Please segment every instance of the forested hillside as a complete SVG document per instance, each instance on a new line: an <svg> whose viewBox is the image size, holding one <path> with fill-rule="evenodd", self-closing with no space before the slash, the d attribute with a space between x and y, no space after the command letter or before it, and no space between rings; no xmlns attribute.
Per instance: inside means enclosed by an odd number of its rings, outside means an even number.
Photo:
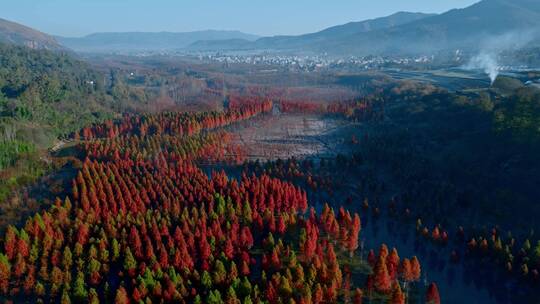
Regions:
<svg viewBox="0 0 540 304"><path fill-rule="evenodd" d="M66 54L42 50L33 50L28 47L0 44L0 170L2 177L0 184L0 197L4 196L9 187L18 185L23 181L41 174L44 164L39 159L39 151L51 147L56 139L86 125L112 116L121 103L115 101L114 92L120 90L101 73L95 71L89 65ZM4 172L8 167L14 172Z"/></svg>
<svg viewBox="0 0 540 304"><path fill-rule="evenodd" d="M0 45L0 89L2 93L1 114L4 124L13 124L14 122L39 124L57 134L68 129L74 129L88 121L92 119L89 114L93 112L103 110L102 104L112 99L106 97L106 92L103 86L103 76L90 69L87 64L74 59L67 55L54 53L46 51L36 51L23 47L4 45ZM4 140L12 140L20 129L10 134L4 134ZM96 100L100 100L101 104L97 104Z"/></svg>

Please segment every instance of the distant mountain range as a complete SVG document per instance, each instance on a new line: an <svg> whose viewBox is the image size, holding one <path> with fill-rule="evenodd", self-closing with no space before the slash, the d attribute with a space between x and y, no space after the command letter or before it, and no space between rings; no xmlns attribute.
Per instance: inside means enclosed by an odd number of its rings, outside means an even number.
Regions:
<svg viewBox="0 0 540 304"><path fill-rule="evenodd" d="M136 32L114 33L97 33L78 38L55 37L61 44L75 51L84 52L105 52L116 51L120 52L129 51L157 51L182 49L200 40L221 40L238 39L249 42L261 38L258 36L244 33L237 31L224 31L208 30L206 31L184 32L175 33L171 32Z"/></svg>
<svg viewBox="0 0 540 304"><path fill-rule="evenodd" d="M319 54L324 53L337 56L364 55L405 55L461 49L474 50L481 47L485 48L487 43L528 44L540 41L540 0L484 0L464 9L454 9L442 14L430 14L401 12L385 17L331 27L319 32L296 36L287 36L261 37L236 31L204 31L177 33L167 32L156 32L98 33L79 38L53 37L15 23L0 19L0 42L4 42L28 46L35 49L45 49L60 50L67 48L79 52L129 52L182 50L195 51L254 51Z"/></svg>
<svg viewBox="0 0 540 304"><path fill-rule="evenodd" d="M65 48L58 43L53 37L23 25L2 19L0 19L0 43L5 43L9 44L26 46L32 49L61 50L65 50Z"/></svg>
<svg viewBox="0 0 540 304"><path fill-rule="evenodd" d="M430 14L403 12L398 12L390 16L357 22L353 22L328 28L318 32L296 36L278 36L261 38L255 41L237 40L228 40L198 41L188 47L192 50L209 50L260 49L289 49L291 50L308 48L313 49L322 44L325 44L331 41L346 39L350 36L355 34L390 28L429 17L434 16L434 14Z"/></svg>
<svg viewBox="0 0 540 304"><path fill-rule="evenodd" d="M506 34L506 39L519 36L537 36L540 31L540 0L484 0L463 9L455 9L439 15L434 15L407 13L398 13L391 16L362 22L351 23L334 27L315 33L297 36L279 36L263 38L253 41L198 41L188 48L196 51L209 50L269 50L294 53L303 52L325 53L337 55L401 54L411 54L462 48L477 48L494 37Z"/></svg>

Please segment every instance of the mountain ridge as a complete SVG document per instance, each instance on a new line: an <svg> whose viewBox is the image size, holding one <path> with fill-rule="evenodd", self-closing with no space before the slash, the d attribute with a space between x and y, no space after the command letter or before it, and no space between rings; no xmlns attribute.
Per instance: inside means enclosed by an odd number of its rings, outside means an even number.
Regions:
<svg viewBox="0 0 540 304"><path fill-rule="evenodd" d="M24 25L15 22L0 18L0 42L3 43L24 46L33 49L40 49L56 51L66 51L66 49L57 42L55 38L49 35Z"/></svg>
<svg viewBox="0 0 540 304"><path fill-rule="evenodd" d="M203 31L183 32L172 32L168 31L156 32L123 32L95 33L80 37L66 37L56 36L60 43L76 51L91 52L124 51L154 51L180 49L196 41L206 39L210 40L223 39L245 39L248 41L260 38L258 36L237 31L213 30L201 30Z"/></svg>
<svg viewBox="0 0 540 304"><path fill-rule="evenodd" d="M436 14L427 14L415 12L398 12L388 16L352 22L331 27L312 33L294 36L288 35L282 35L267 37L263 37L254 41L231 41L227 40L205 41L198 41L187 47L192 50L228 49L243 49L268 48L272 45L287 45L281 48L288 49L295 47L304 47L306 43L311 44L315 44L326 39L334 39L356 33L396 26L435 15Z"/></svg>
<svg viewBox="0 0 540 304"><path fill-rule="evenodd" d="M455 48L476 48L480 47L489 40L495 39L499 36L514 32L521 32L540 27L540 6L536 1L526 0L509 1L503 0L484 0L462 9L454 9L439 15L412 22L401 26L378 31L374 31L351 36L337 45L333 45L332 49L342 53L350 52L365 53L371 52L384 53L392 53L397 52L414 53L430 51L437 51ZM330 46L325 45L322 50L329 50Z"/></svg>
<svg viewBox="0 0 540 304"><path fill-rule="evenodd" d="M402 22L398 24L391 24L387 22L386 26L358 28L354 31L347 30L347 26L357 26L363 22L351 23L333 27L314 33L297 36L286 36L264 37L254 42L247 41L233 45L227 45L227 41L197 42L189 47L193 50L235 50L235 46L238 50L271 50L296 53L322 53L340 56L361 55L387 55L420 54L459 49L477 49L482 46L502 35L511 36L525 36L532 35L531 39L540 39L540 1L534 0L483 0L465 8L450 10L441 14L433 15L422 15L407 22ZM386 17L363 21L368 24L378 20L391 18L402 13L398 13Z"/></svg>

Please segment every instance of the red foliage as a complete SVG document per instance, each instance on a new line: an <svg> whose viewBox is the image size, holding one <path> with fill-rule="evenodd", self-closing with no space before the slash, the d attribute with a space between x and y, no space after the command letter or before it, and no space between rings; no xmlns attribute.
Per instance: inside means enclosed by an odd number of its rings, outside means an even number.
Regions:
<svg viewBox="0 0 540 304"><path fill-rule="evenodd" d="M71 196L29 219L24 229L8 228L4 239L4 252L0 257L0 292L2 296L17 296L22 289L32 297L41 297L48 302L60 302L62 284L65 280L101 291L106 282L119 282L106 300L124 303L144 301L192 303L199 294L203 303L215 289L225 298L233 282L240 282L237 292L244 298L250 295L254 303L267 300L271 303L286 301L322 303L335 302L342 296L341 289L352 287L350 279L343 280L340 257L345 252L353 253L357 249L361 223L357 213L353 216L343 208L336 212L327 205L319 216L312 208L307 216L308 203L306 191L290 182L264 174L244 174L238 179L230 179L223 170L209 175L196 165L195 159L224 156L223 133L211 130L272 110L272 103L266 99L232 97L227 111L206 113L166 113L143 115L127 115L117 122L110 121L84 129L80 132L83 139L91 139L81 145L85 160L72 184ZM391 292L391 279L400 262L396 252L389 253L382 247L372 280L376 290L385 293ZM360 304L362 297L361 289L355 289L354 302ZM300 231L303 235L299 242L289 236ZM295 290L312 290L311 299ZM419 271L419 264L413 261L411 268ZM262 293L251 292L255 284ZM374 253L370 252L370 263L374 262ZM314 279L304 280L308 273Z"/></svg>
<svg viewBox="0 0 540 304"><path fill-rule="evenodd" d="M379 256L379 260L377 262L375 267L373 276L374 280L374 286L377 291L383 293L388 293L391 291L392 283L391 278L389 274L387 269L386 262L383 256Z"/></svg>
<svg viewBox="0 0 540 304"><path fill-rule="evenodd" d="M440 299L438 289L436 284L435 283L431 283L428 288L426 294L426 303L429 304L440 304Z"/></svg>

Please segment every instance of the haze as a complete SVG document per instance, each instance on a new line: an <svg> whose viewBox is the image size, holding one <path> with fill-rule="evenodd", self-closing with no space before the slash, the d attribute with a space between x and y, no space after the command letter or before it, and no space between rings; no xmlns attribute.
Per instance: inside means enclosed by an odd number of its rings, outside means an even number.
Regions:
<svg viewBox="0 0 540 304"><path fill-rule="evenodd" d="M223 2L206 0L189 1L160 0L154 1L96 0L92 1L80 0L55 0L47 1L27 0L11 1L2 4L2 17L11 20L31 26L49 34L65 36L81 36L96 32L151 31L163 31L180 32L210 29L219 29L236 30L265 36L283 34L300 34L317 31L333 25L379 17L391 14L397 11L415 11L427 13L440 13L450 9L463 7L473 4L476 0L458 0L448 1L416 0L410 1L392 0L376 2L363 0L323 1L302 0L296 1L287 1L283 0L269 1L236 0Z"/></svg>

